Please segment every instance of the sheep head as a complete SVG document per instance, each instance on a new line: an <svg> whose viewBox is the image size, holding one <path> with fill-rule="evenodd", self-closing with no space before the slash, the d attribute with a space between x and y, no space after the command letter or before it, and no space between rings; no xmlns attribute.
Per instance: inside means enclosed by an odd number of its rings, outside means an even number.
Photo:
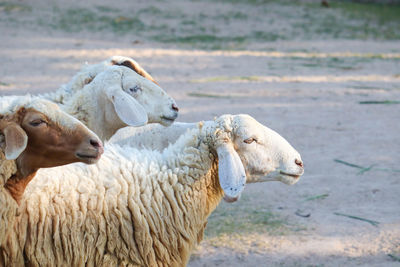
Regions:
<svg viewBox="0 0 400 267"><path fill-rule="evenodd" d="M304 171L303 164L299 153L282 137L274 131L264 126L248 115L224 115L215 120L216 129L212 135L214 140L213 145L218 155L219 167L219 182L225 194L224 199L230 202L237 200L246 183L270 181L279 181L290 185L296 183Z"/></svg>
<svg viewBox="0 0 400 267"><path fill-rule="evenodd" d="M53 167L67 164L75 162L80 162L92 164L98 161L103 151L102 143L97 136L76 119L66 113L62 112L56 104L42 99L37 99L26 98L26 100L14 104L9 111L0 116L0 131L4 136L2 147L7 160L15 160L17 165L17 173L7 181L5 186L9 191L16 201L19 201L26 186L33 177L39 168Z"/></svg>
<svg viewBox="0 0 400 267"><path fill-rule="evenodd" d="M45 167L52 167L67 164L74 162L82 162L90 164L97 162L103 152L102 143L96 135L76 119L64 112L55 104L46 100L36 98L32 99L25 103L17 104L13 107L14 111L1 116L0 121L0 131L4 134L5 144L4 150L7 159L16 159L22 163L20 167L25 168L29 166L34 169Z"/></svg>
<svg viewBox="0 0 400 267"><path fill-rule="evenodd" d="M139 101L145 108L148 113L149 119L149 123L159 123L165 126L171 125L176 118L179 110L174 100L165 93L160 87L153 77L140 66L136 61L131 58L122 56L114 56L104 61L106 65L124 66L132 70L145 79L137 79L137 84L132 87L127 85L129 88L129 93ZM134 80L131 79L132 84L134 84Z"/></svg>
<svg viewBox="0 0 400 267"><path fill-rule="evenodd" d="M113 103L113 108L117 116L112 116L108 114L110 121L105 122L112 124L124 123L123 127L127 125L136 126L141 126L147 123L159 123L168 126L175 120L178 114L178 109L174 100L168 95L156 84L138 74L129 68L118 66L112 66L107 69L96 76L90 84L93 88L98 88L98 90L103 90L104 94L109 101L109 103ZM112 110L108 109L108 113ZM117 127L121 128L122 126Z"/></svg>

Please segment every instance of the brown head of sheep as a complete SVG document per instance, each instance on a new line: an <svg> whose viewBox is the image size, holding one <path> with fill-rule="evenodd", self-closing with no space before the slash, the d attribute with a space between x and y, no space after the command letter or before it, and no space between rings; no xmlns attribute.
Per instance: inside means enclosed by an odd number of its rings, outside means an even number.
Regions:
<svg viewBox="0 0 400 267"><path fill-rule="evenodd" d="M26 187L33 178L39 168L43 168L59 166L75 162L80 162L91 164L97 162L103 152L103 146L99 138L91 131L80 122L71 116L61 111L58 106L48 101L39 99L31 99L28 103L20 104L16 104L12 111L5 114L0 115L0 131L4 136L3 150L7 160L15 160L17 167L17 171L6 182L4 186L18 203L19 202Z"/></svg>

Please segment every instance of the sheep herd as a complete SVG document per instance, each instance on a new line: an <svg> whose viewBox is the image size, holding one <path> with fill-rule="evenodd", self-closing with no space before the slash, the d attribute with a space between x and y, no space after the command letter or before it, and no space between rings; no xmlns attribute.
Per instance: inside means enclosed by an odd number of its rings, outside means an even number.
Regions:
<svg viewBox="0 0 400 267"><path fill-rule="evenodd" d="M66 84L56 91L42 95L4 96L0 98L0 221L0 266L186 266L194 247L202 240L208 217L222 200L233 202L238 200L247 182L280 181L290 185L296 183L304 171L300 154L279 134L261 124L249 115L222 115L213 120L194 123L175 123L179 110L176 103L138 63L129 57L114 56L98 64L86 65Z"/></svg>

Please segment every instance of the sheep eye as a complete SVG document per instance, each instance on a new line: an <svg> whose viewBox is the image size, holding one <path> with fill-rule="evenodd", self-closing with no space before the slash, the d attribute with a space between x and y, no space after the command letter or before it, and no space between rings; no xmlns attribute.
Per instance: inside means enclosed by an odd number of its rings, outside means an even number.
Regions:
<svg viewBox="0 0 400 267"><path fill-rule="evenodd" d="M131 91L129 92L136 93L141 90L140 86L137 85L129 89Z"/></svg>
<svg viewBox="0 0 400 267"><path fill-rule="evenodd" d="M36 127L44 123L47 123L43 120L41 119L37 119L32 121L31 120L30 125Z"/></svg>
<svg viewBox="0 0 400 267"><path fill-rule="evenodd" d="M250 144L255 141L256 142L258 141L254 138L247 138L249 139L245 139L244 142L244 143L249 144Z"/></svg>

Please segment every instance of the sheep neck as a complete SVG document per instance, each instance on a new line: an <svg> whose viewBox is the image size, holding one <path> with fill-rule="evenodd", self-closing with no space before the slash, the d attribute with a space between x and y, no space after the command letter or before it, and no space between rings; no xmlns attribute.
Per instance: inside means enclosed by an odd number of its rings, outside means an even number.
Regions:
<svg viewBox="0 0 400 267"><path fill-rule="evenodd" d="M29 183L35 176L36 175L36 171L27 175L22 175L20 171L16 172L18 173L9 178L4 186L19 205L21 200L26 187Z"/></svg>
<svg viewBox="0 0 400 267"><path fill-rule="evenodd" d="M96 90L95 85L89 84L83 89L75 93L67 100L62 108L63 110L76 118L86 126L97 134L102 141L108 140L117 130L128 125L123 123L115 113L113 104L104 96L104 93L98 92L94 93L93 91ZM100 109L99 107L104 107Z"/></svg>

